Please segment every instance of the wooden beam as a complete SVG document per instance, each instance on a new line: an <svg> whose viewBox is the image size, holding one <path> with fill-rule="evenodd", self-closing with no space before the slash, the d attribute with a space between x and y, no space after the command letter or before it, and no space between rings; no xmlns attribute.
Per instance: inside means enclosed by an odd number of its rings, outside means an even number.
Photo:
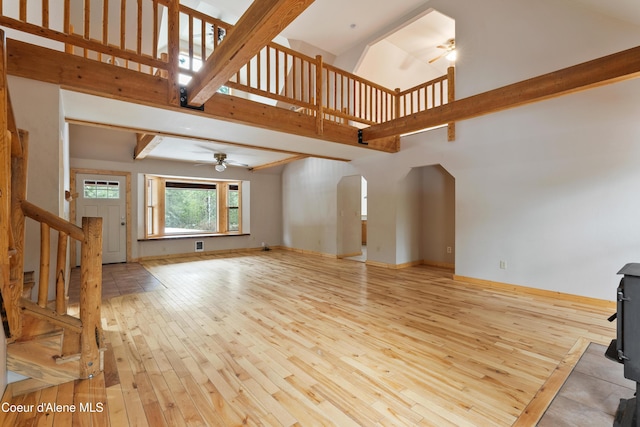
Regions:
<svg viewBox="0 0 640 427"><path fill-rule="evenodd" d="M316 118L310 115L251 101L241 98L218 93L204 105L204 112L220 119L236 122L311 138L320 139L363 148L392 153L397 152L399 147L396 143L397 135L389 138L380 138L370 141L368 145L358 144L358 128L351 126L345 125L330 121L325 121L323 125L323 135L316 134Z"/></svg>
<svg viewBox="0 0 640 427"><path fill-rule="evenodd" d="M134 160L144 159L151 151L161 143L162 138L154 134L144 133L137 133L137 144L134 153Z"/></svg>
<svg viewBox="0 0 640 427"><path fill-rule="evenodd" d="M472 118L584 90L633 78L640 76L640 46L573 66L496 89L449 103L445 105L363 129L363 141L395 135L399 135L449 123Z"/></svg>
<svg viewBox="0 0 640 427"><path fill-rule="evenodd" d="M217 91L222 86L241 68L310 5L315 0L261 0L253 2L234 27L225 37L224 41L217 47L194 78L190 82L188 87L189 105L201 105L211 98Z"/></svg>
<svg viewBox="0 0 640 427"><path fill-rule="evenodd" d="M7 72L12 75L59 85L63 88L105 97L124 100L159 107L168 106L167 84L165 79L120 67L116 67L95 61L11 39L7 39L7 53L8 57Z"/></svg>
<svg viewBox="0 0 640 427"><path fill-rule="evenodd" d="M279 166L283 165L299 160L310 157L312 157L307 155L298 155L290 157L277 161L261 165L249 168L250 171L257 171L265 169Z"/></svg>

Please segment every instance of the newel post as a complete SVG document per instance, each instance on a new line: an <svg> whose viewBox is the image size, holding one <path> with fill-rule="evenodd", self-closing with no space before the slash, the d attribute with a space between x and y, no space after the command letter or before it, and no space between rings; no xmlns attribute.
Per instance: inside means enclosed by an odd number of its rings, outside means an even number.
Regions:
<svg viewBox="0 0 640 427"><path fill-rule="evenodd" d="M102 336L101 317L102 271L102 218L90 217L82 217L82 228L84 232L84 239L81 246L81 277L80 300L80 319L82 323L81 344L80 374L82 378L89 378L99 373L101 369L99 348L103 340Z"/></svg>
<svg viewBox="0 0 640 427"><path fill-rule="evenodd" d="M447 70L447 102L450 103L455 100L455 67L451 66ZM450 142L455 140L455 122L449 122L448 125L448 141Z"/></svg>
<svg viewBox="0 0 640 427"><path fill-rule="evenodd" d="M173 105L180 106L179 68L180 40L179 28L180 16L179 5L180 7L180 0L170 0L168 4L168 60L167 64L168 78L168 102Z"/></svg>

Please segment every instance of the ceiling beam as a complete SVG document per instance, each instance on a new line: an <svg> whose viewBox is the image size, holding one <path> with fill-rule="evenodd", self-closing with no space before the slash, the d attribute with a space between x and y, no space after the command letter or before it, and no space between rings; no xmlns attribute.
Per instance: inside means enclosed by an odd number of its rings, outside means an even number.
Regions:
<svg viewBox="0 0 640 427"><path fill-rule="evenodd" d="M249 168L250 171L257 171L265 169L279 166L283 165L299 160L310 157L312 157L308 155L299 155L290 157L277 161Z"/></svg>
<svg viewBox="0 0 640 427"><path fill-rule="evenodd" d="M350 159L315 154L311 154L294 151L235 142L225 140L201 137L183 134L145 129L102 123L71 118L65 118L65 122L76 125L95 127L114 130L134 132L138 135L151 135L158 138L165 137L177 138L216 143L237 147L286 154L293 156L312 157L322 159L349 162Z"/></svg>
<svg viewBox="0 0 640 427"><path fill-rule="evenodd" d="M161 143L162 138L154 134L142 133L137 133L137 142L136 147L134 151L134 160L144 159L151 151Z"/></svg>
<svg viewBox="0 0 640 427"><path fill-rule="evenodd" d="M208 100L241 68L249 62L252 58L310 5L315 0L260 0L253 2L234 27L206 61L202 68L189 83L187 91L189 105L202 105Z"/></svg>
<svg viewBox="0 0 640 427"><path fill-rule="evenodd" d="M584 90L633 78L640 77L640 46L536 77L466 98L454 101L445 105L363 129L362 135L364 142L381 138L409 133L449 123L468 119Z"/></svg>

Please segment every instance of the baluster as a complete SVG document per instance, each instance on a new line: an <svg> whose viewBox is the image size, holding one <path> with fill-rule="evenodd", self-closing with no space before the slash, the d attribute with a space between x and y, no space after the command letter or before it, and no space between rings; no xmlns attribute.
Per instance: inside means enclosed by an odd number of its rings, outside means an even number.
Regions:
<svg viewBox="0 0 640 427"><path fill-rule="evenodd" d="M285 97L287 97L289 93L289 76L288 59L289 55L285 52L284 53L284 86L285 94L284 92Z"/></svg>
<svg viewBox="0 0 640 427"><path fill-rule="evenodd" d="M271 49L269 45L267 45L266 48L266 63L267 61L266 70L266 78L267 92L271 93Z"/></svg>
<svg viewBox="0 0 640 427"><path fill-rule="evenodd" d="M136 50L139 55L142 53L142 45L143 23L143 17L142 0L138 0L137 5L137 43Z"/></svg>
<svg viewBox="0 0 640 427"><path fill-rule="evenodd" d="M246 85L249 87L251 87L251 63L253 58L247 63L246 68Z"/></svg>
<svg viewBox="0 0 640 427"><path fill-rule="evenodd" d="M316 110L316 132L318 135L322 135L324 130L324 111L322 99L322 81L323 63L323 59L321 55L316 55L316 98L315 102Z"/></svg>
<svg viewBox="0 0 640 427"><path fill-rule="evenodd" d="M20 22L21 21L26 22L27 20L27 0L20 0L19 15Z"/></svg>
<svg viewBox="0 0 640 427"><path fill-rule="evenodd" d="M49 28L49 0L42 0L42 27L47 28Z"/></svg>
<svg viewBox="0 0 640 427"><path fill-rule="evenodd" d="M275 92L278 94L282 93L281 92L279 76L280 76L280 53L279 49L275 49L275 87L276 85Z"/></svg>
<svg viewBox="0 0 640 427"><path fill-rule="evenodd" d="M48 296L48 285L50 261L50 225L41 222L41 230L40 263L39 280L38 301L38 305L43 308L47 306Z"/></svg>
<svg viewBox="0 0 640 427"><path fill-rule="evenodd" d="M297 96L298 89L297 72L297 64L298 62L296 57L292 55L292 98L294 99L298 99Z"/></svg>
<svg viewBox="0 0 640 427"><path fill-rule="evenodd" d="M203 19L199 22L201 22L201 39L200 43L201 47L200 57L203 64L204 64L207 58L206 49L207 35L206 28L207 22Z"/></svg>
<svg viewBox="0 0 640 427"><path fill-rule="evenodd" d="M64 4L63 31L67 34L72 34L73 32L70 22L70 0L64 0Z"/></svg>
<svg viewBox="0 0 640 427"><path fill-rule="evenodd" d="M193 55L194 51L193 38L193 30L194 18L192 15L188 15L188 66L187 68L191 71L193 71Z"/></svg>
<svg viewBox="0 0 640 427"><path fill-rule="evenodd" d="M432 108L435 107L436 107L436 97L435 84L431 84L430 86L431 88L432 104Z"/></svg>
<svg viewBox="0 0 640 427"><path fill-rule="evenodd" d="M158 59L158 46L159 42L158 35L159 30L158 13L158 3L155 1L152 2L153 18L153 28L152 55L154 59ZM107 1L109 0L105 0L105 2Z"/></svg>
<svg viewBox="0 0 640 427"><path fill-rule="evenodd" d="M126 46L125 45L126 23L126 0L120 0L121 2L120 21L120 48L124 50Z"/></svg>
<svg viewBox="0 0 640 427"><path fill-rule="evenodd" d="M85 0L84 5L84 37L87 41L88 40L90 39L90 15L91 11L90 0ZM86 48L85 50L85 58L86 56Z"/></svg>
<svg viewBox="0 0 640 427"><path fill-rule="evenodd" d="M109 44L108 38L109 22L109 0L103 0L103 5L102 28L102 42L105 46Z"/></svg>
<svg viewBox="0 0 640 427"><path fill-rule="evenodd" d="M56 272L56 312L61 315L66 313L66 294L65 290L66 262L68 235L63 232L58 232L58 239L57 261Z"/></svg>
<svg viewBox="0 0 640 427"><path fill-rule="evenodd" d="M262 50L260 50L256 58L256 81L256 89L262 89L262 81L260 77L262 76L262 66L261 68L262 63L261 58L262 60Z"/></svg>

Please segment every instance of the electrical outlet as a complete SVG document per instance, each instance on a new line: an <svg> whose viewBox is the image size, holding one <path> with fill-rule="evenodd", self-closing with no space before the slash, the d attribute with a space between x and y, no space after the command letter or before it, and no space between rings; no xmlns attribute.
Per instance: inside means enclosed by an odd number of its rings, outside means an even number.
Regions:
<svg viewBox="0 0 640 427"><path fill-rule="evenodd" d="M507 268L507 262L503 260L500 260L500 264L499 262L500 269L506 270Z"/></svg>
<svg viewBox="0 0 640 427"><path fill-rule="evenodd" d="M452 248L453 247L449 246L446 248L446 252L449 254L453 253L452 252Z"/></svg>

